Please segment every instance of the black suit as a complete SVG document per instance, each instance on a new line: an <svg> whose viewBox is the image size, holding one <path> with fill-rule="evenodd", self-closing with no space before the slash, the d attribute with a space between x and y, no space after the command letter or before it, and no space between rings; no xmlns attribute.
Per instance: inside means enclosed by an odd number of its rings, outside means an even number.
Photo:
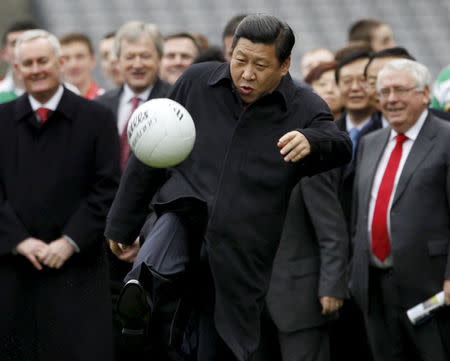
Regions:
<svg viewBox="0 0 450 361"><path fill-rule="evenodd" d="M112 360L112 339L110 297L107 281L108 271L103 232L107 212L114 196L119 179L118 139L112 113L101 105L80 97L65 89L57 108L43 125L38 124L27 94L11 102L0 105L0 116L2 127L0 134L0 282L2 293L0 304L0 358L5 361L16 360ZM25 257L11 253L18 243L29 237L35 237L49 243L64 234L70 236L80 248L80 252L72 255L60 269L46 268L38 272Z"/></svg>
<svg viewBox="0 0 450 361"><path fill-rule="evenodd" d="M321 314L322 308L318 298L326 296L341 298L347 298L346 273L349 241L342 210L337 196L336 183L332 180L330 171L310 178L304 178L292 191L280 244L274 263L271 282L267 298L269 312L280 334L280 343L283 360L309 360L311 356L315 360L327 360L329 352L328 347L328 331L324 326L329 318ZM312 330L321 335L304 344L299 337ZM297 343L296 348L290 350L289 345Z"/></svg>

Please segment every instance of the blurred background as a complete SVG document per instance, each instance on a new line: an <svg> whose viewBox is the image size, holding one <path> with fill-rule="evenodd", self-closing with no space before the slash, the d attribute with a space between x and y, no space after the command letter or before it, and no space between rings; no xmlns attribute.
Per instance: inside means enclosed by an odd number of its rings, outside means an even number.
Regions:
<svg viewBox="0 0 450 361"><path fill-rule="evenodd" d="M404 46L421 62L428 66L434 79L443 67L450 63L450 0L259 0L230 0L226 1L212 0L156 0L1 0L0 5L0 30L2 34L7 26L17 20L29 19L34 20L41 26L58 36L68 32L79 31L86 33L97 44L104 34L117 29L123 23L130 20L138 20L155 23L160 27L163 35L177 31L187 31L200 33L207 37L211 45L221 45L221 36L223 28L228 20L236 14L261 12L273 14L288 22L294 30L296 37L291 72L294 77L299 77L299 58L306 51L323 45L334 51L346 44L348 25L361 18L374 18L384 21L392 27L398 45ZM97 68L95 76L102 85L103 81L101 73ZM4 65L0 70L1 75L4 71Z"/></svg>

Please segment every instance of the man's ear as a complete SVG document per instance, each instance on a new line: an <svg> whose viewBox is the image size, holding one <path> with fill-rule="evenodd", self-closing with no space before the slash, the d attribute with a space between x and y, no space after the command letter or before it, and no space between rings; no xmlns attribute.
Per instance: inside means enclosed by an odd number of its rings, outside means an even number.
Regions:
<svg viewBox="0 0 450 361"><path fill-rule="evenodd" d="M281 65L281 71L283 76L287 74L289 70L291 62L291 56L289 56Z"/></svg>

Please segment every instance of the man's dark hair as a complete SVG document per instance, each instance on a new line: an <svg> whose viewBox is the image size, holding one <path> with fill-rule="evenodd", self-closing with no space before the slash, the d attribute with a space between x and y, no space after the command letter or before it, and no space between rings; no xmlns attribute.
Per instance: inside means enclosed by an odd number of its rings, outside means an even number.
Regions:
<svg viewBox="0 0 450 361"><path fill-rule="evenodd" d="M62 46L71 44L77 42L85 44L88 49L90 54L93 55L94 53L92 42L89 37L85 34L81 33L69 33L60 37L59 40Z"/></svg>
<svg viewBox="0 0 450 361"><path fill-rule="evenodd" d="M116 34L116 31L109 31L111 32L107 32L106 35L105 33L101 39L102 40L111 39L109 38L114 38Z"/></svg>
<svg viewBox="0 0 450 361"><path fill-rule="evenodd" d="M173 39L184 38L189 39L192 41L196 48L199 53L200 49L200 46L197 40L191 33L187 32L176 32L178 33L173 33L166 36L164 36L164 41L170 40Z"/></svg>
<svg viewBox="0 0 450 361"><path fill-rule="evenodd" d="M385 24L379 20L375 19L362 19L357 21L351 25L348 31L348 41L365 41L370 43L372 40L372 35L374 30L380 26Z"/></svg>
<svg viewBox="0 0 450 361"><path fill-rule="evenodd" d="M340 71L342 67L353 62L357 60L367 58L367 60L370 56L370 54L368 51L364 50L357 50L352 53L349 54L338 62L338 64L336 68L335 75L336 83L339 84Z"/></svg>
<svg viewBox="0 0 450 361"><path fill-rule="evenodd" d="M37 29L39 28L37 24L32 21L19 21L12 23L5 31L2 38L2 43L4 47L6 45L7 37L8 34L13 32L22 31L32 30Z"/></svg>
<svg viewBox="0 0 450 361"><path fill-rule="evenodd" d="M233 37L232 49L234 49L240 38L244 38L249 40L254 43L262 43L268 45L276 44L276 55L281 65L290 55L295 42L295 37L292 30L287 23L281 21L274 16L262 14L256 14L245 17L238 26Z"/></svg>
<svg viewBox="0 0 450 361"><path fill-rule="evenodd" d="M226 24L222 34L222 39L229 36L233 36L237 27L242 20L248 15L246 14L240 14L231 18Z"/></svg>
<svg viewBox="0 0 450 361"><path fill-rule="evenodd" d="M208 49L202 50L198 56L194 59L193 63L198 63L212 61L220 62L224 62L226 61L223 55L223 52L221 48L214 46L210 46Z"/></svg>
<svg viewBox="0 0 450 361"><path fill-rule="evenodd" d="M373 60L377 58L392 57L399 58L403 58L415 61L416 59L403 47L392 47L394 48L390 48L375 52L370 55L369 60L364 70L364 76L367 77L367 71L369 66Z"/></svg>
<svg viewBox="0 0 450 361"><path fill-rule="evenodd" d="M350 55L360 51L371 53L372 51L370 44L364 41L352 41L336 51L334 55L335 55L335 59L338 63L342 60L350 56Z"/></svg>

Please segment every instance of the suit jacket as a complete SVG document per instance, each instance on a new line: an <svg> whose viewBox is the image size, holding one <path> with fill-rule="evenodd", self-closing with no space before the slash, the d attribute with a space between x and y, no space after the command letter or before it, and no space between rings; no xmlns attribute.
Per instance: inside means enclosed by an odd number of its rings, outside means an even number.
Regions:
<svg viewBox="0 0 450 361"><path fill-rule="evenodd" d="M120 97L123 91L123 86L111 90L99 97L95 98L95 100L101 103L113 111L117 119L119 105ZM166 97L171 87L170 84L158 78L154 84L149 96L147 100Z"/></svg>
<svg viewBox="0 0 450 361"><path fill-rule="evenodd" d="M0 105L0 116L2 127L0 134L0 284L3 290L0 305L0 354L15 360L57 359L72 360L112 360L111 317L110 296L107 284L107 265L103 233L107 212L114 196L120 176L117 132L112 113L101 105L78 96L65 89L57 108L43 125L39 125L26 94L11 102ZM35 237L49 243L64 234L70 236L80 248L80 252L72 255L60 269L45 268L38 272L25 257L11 252L19 242L29 237Z"/></svg>
<svg viewBox="0 0 450 361"><path fill-rule="evenodd" d="M332 179L330 171L310 178L303 178L292 191L279 248L275 258L267 301L269 312L279 331L284 332L291 332L323 325L329 317L321 314L322 309L319 298L325 296L343 298L347 297L346 271L347 267L347 253L349 240L343 213L337 195L336 183Z"/></svg>
<svg viewBox="0 0 450 361"><path fill-rule="evenodd" d="M391 245L394 265L393 270L394 279L398 287L402 306L408 308L426 299L442 290L444 279L450 279L450 263L448 258L450 235L450 124L446 121L429 114L406 160L395 192L390 213ZM371 133L362 140L357 162L357 172L355 180L355 207L356 213L355 234L353 238L354 253L352 262L351 283L351 290L357 302L366 313L369 307L368 288L370 245L368 227L368 214L371 189L378 163L389 138L390 128Z"/></svg>
<svg viewBox="0 0 450 361"><path fill-rule="evenodd" d="M337 181L339 184L339 191L338 189L339 196L344 213L348 228L350 229L352 214L353 190L353 185L357 160L353 159L350 163L336 170L335 170ZM379 129L382 128L381 116L381 112L374 112L369 122L361 131L359 137L359 142L367 134ZM346 124L346 113L336 121L338 128L344 131L347 131ZM357 150L356 148L355 155Z"/></svg>

